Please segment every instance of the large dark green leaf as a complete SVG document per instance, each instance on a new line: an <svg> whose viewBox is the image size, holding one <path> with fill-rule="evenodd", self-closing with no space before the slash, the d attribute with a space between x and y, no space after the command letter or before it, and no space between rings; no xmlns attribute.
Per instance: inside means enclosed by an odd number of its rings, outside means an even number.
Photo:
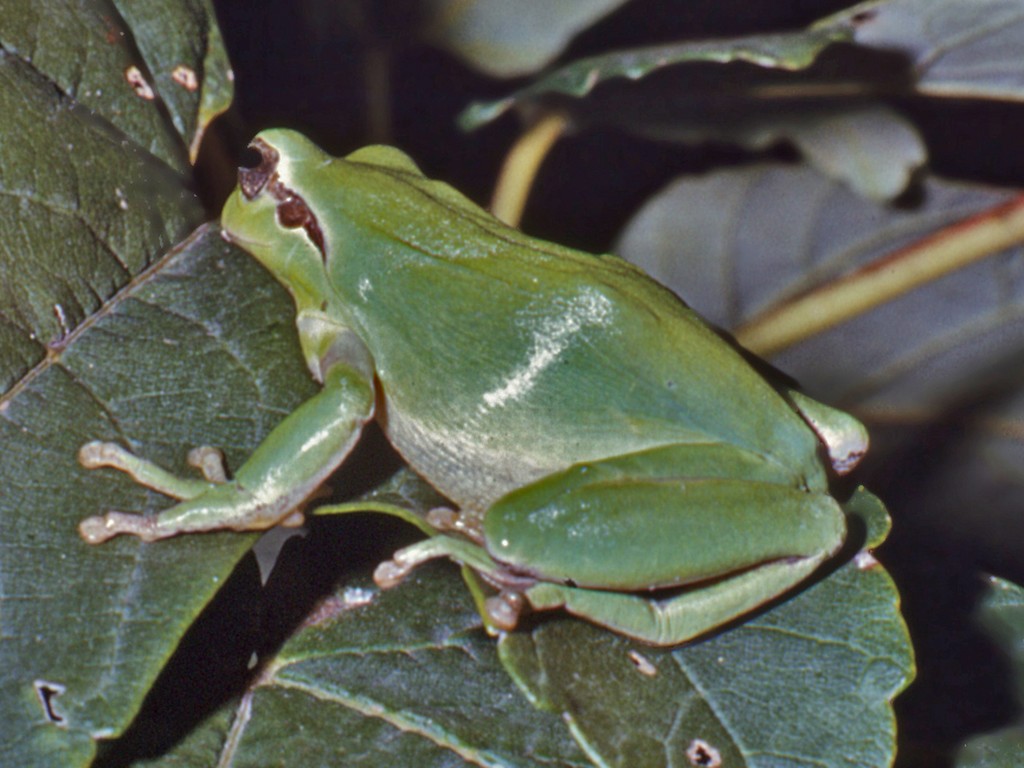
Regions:
<svg viewBox="0 0 1024 768"><path fill-rule="evenodd" d="M255 299L257 315L274 307L263 275L208 232L171 251L203 218L192 191L188 149L213 114L230 99L223 56L211 9L204 2L128 4L125 17L114 3L9 2L0 17L0 187L3 211L0 215L2 430L0 514L4 532L0 561L0 763L23 766L83 765L94 752L94 738L123 729L182 632L244 549L244 542L212 538L164 551L123 544L99 550L85 546L75 531L78 520L111 504L138 510L158 501L109 473L87 473L76 464L77 447L89 439L105 436L177 461L184 441L198 439L248 448L291 401L274 400L277 390L253 374L245 347L225 342L225 333L244 336L255 327L237 311ZM232 258L240 262L236 301L211 301L200 311L197 288L226 278ZM227 413L216 398L234 390L250 392L250 403ZM207 385L183 378L189 369L206 373ZM205 437L191 427L193 417L212 426ZM198 568L182 555L187 551L205 565ZM263 329L277 325L264 313Z"/></svg>
<svg viewBox="0 0 1024 768"><path fill-rule="evenodd" d="M514 766L587 765L559 718L535 710L507 676L498 659L494 641L486 636L456 568L442 566L423 570L398 589L380 594L362 579L326 601L303 628L270 663L241 705L252 709L244 722L236 711L233 735L234 765L267 765L288 756L303 755L305 764L339 764L370 767L383 764L435 766L492 765Z"/></svg>
<svg viewBox="0 0 1024 768"><path fill-rule="evenodd" d="M0 606L3 694L0 705L6 723L3 761L21 765L52 765L57 754L67 766L87 763L96 738L115 735L127 726L151 683L181 636L251 544L252 537L228 535L188 537L155 547L124 539L93 548L77 537L77 522L108 507L143 512L168 503L113 471L86 471L76 463L77 448L90 439L111 439L183 472L186 449L199 443L223 446L234 466L311 386L295 351L286 298L248 257L228 248L213 230L205 229L135 279L22 378L5 399L3 415L3 591ZM48 700L48 710L40 696L48 691L61 694Z"/></svg>
<svg viewBox="0 0 1024 768"><path fill-rule="evenodd" d="M210 121L229 107L233 93L233 77L217 24L208 0L148 0L144 3L120 0L115 4L125 26L129 30L150 78L146 81L168 112L172 126L182 139L186 140L190 158L195 160L200 141Z"/></svg>

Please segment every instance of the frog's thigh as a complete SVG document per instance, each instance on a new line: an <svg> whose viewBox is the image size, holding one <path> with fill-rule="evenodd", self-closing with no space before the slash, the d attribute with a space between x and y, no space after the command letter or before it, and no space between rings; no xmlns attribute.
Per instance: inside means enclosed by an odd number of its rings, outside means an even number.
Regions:
<svg viewBox="0 0 1024 768"><path fill-rule="evenodd" d="M778 560L813 558L836 551L845 537L845 516L830 495L768 480L775 469L758 469L748 453L720 445L710 454L691 446L696 458L688 463L661 461L666 452L678 459L686 453L675 447L646 461L626 456L576 467L545 479L501 499L487 512L483 527L490 552L498 561L545 581L567 583L592 589L624 592L674 586L736 574ZM717 458L711 466L700 466L707 454Z"/></svg>
<svg viewBox="0 0 1024 768"><path fill-rule="evenodd" d="M813 572L826 559L827 554L791 562L781 561L660 601L647 596L582 589L542 582L529 589L525 595L535 610L560 608L624 635L655 645L676 645L690 641L744 615L797 585Z"/></svg>

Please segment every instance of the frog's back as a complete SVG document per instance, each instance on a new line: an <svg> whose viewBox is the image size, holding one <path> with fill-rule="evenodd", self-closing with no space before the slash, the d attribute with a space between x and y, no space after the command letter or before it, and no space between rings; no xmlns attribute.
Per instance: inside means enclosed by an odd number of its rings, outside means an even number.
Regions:
<svg viewBox="0 0 1024 768"><path fill-rule="evenodd" d="M738 354L675 296L634 267L612 256L594 256L535 240L502 225L474 207L467 213L444 203L424 225L422 201L410 200L407 218L391 199L387 212L389 221L403 221L392 240L349 232L346 245L363 258L338 260L334 277L371 352L384 396L382 419L392 441L412 465L460 503L485 506L503 492L567 465L674 442L730 442L793 464L792 455L805 456L809 472L814 466L816 439L790 407Z"/></svg>

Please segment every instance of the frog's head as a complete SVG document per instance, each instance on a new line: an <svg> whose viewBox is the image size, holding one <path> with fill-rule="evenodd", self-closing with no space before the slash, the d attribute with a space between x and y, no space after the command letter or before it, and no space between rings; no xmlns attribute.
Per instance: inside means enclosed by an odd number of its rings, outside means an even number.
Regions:
<svg viewBox="0 0 1024 768"><path fill-rule="evenodd" d="M328 297L323 294L330 282L325 277L326 250L324 234L317 214L307 201L309 193L304 194L304 187L316 180L316 167L323 164L323 153L309 140L294 131L275 129L262 132L250 144L258 162L253 166L239 168L239 183L223 207L221 223L225 238L252 253L293 295L299 307L325 307Z"/></svg>

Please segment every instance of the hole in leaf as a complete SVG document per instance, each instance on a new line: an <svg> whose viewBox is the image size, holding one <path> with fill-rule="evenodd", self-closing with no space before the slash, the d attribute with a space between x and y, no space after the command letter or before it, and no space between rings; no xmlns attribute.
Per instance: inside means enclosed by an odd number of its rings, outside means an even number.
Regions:
<svg viewBox="0 0 1024 768"><path fill-rule="evenodd" d="M719 768L722 764L721 756L718 750L706 742L700 739L695 739L691 741L686 753L688 759L691 765L701 768Z"/></svg>
<svg viewBox="0 0 1024 768"><path fill-rule="evenodd" d="M55 699L66 691L66 687L60 684L37 679L34 683L34 687L43 709L45 715L49 722L62 727L66 727L66 718L59 713L55 704Z"/></svg>

